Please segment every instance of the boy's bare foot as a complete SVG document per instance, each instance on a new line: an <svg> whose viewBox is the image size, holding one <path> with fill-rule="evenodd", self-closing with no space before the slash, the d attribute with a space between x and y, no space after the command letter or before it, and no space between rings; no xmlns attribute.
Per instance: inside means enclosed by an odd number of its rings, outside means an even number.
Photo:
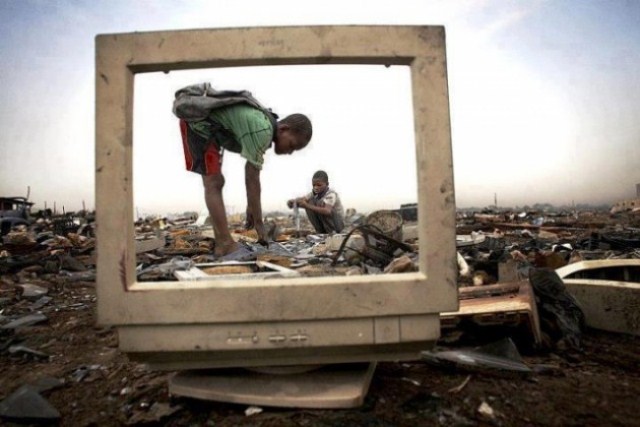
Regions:
<svg viewBox="0 0 640 427"><path fill-rule="evenodd" d="M221 257L227 255L236 251L240 249L240 245L236 242L231 242L229 243L224 244L218 243L217 242L215 246L214 255L217 257Z"/></svg>

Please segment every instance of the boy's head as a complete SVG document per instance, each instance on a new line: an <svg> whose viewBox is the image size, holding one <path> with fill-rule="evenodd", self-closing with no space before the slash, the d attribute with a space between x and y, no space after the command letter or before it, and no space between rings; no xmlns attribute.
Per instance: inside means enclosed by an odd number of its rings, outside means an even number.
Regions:
<svg viewBox="0 0 640 427"><path fill-rule="evenodd" d="M319 194L326 190L328 186L329 182L327 172L320 170L315 172L312 178L312 190L314 194Z"/></svg>
<svg viewBox="0 0 640 427"><path fill-rule="evenodd" d="M275 139L274 141L276 154L290 154L305 147L310 141L312 134L312 128L310 120L304 114L292 114L279 121Z"/></svg>

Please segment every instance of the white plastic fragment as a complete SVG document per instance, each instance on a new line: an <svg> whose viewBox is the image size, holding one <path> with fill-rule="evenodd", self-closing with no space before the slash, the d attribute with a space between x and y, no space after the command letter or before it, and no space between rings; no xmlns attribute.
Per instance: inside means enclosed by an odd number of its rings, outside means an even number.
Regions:
<svg viewBox="0 0 640 427"><path fill-rule="evenodd" d="M457 262L459 270L459 273L461 277L465 277L469 275L470 273L470 269L468 264L462 255L458 252L457 253Z"/></svg>
<svg viewBox="0 0 640 427"><path fill-rule="evenodd" d="M263 412L263 409L259 407L255 406L250 406L245 410L245 414L247 417L250 416L255 415L260 413Z"/></svg>
<svg viewBox="0 0 640 427"><path fill-rule="evenodd" d="M495 415L493 408L487 403L483 401L478 408L478 413L479 413L492 419Z"/></svg>

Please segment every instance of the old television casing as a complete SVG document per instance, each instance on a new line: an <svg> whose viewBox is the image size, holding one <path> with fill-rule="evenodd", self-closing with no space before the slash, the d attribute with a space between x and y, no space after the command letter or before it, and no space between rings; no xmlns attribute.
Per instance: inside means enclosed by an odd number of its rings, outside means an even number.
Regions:
<svg viewBox="0 0 640 427"><path fill-rule="evenodd" d="M98 323L118 326L120 350L159 369L267 366L417 359L420 351L430 347L440 334L439 312L454 311L458 308L456 276L455 208L444 27L431 26L312 26L296 27L212 29L101 35L96 36L96 175ZM133 121L134 75L138 73L204 68L291 64L351 64L402 65L410 67L413 98L418 191L419 271L414 273L272 280L173 282L140 282L136 281L133 215L132 131Z"/></svg>

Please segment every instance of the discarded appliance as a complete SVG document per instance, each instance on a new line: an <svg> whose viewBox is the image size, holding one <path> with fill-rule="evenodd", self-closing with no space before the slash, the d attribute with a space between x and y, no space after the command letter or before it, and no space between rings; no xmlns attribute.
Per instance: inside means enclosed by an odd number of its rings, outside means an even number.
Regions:
<svg viewBox="0 0 640 427"><path fill-rule="evenodd" d="M578 301L584 313L587 326L606 331L640 335L640 259L607 259L599 260L583 261L567 265L556 270L557 274L562 278L567 289Z"/></svg>
<svg viewBox="0 0 640 427"><path fill-rule="evenodd" d="M540 346L542 342L538 313L532 288L528 281L522 281L514 283L506 283L474 287L465 287L459 288L459 310L455 312L445 312L440 315L443 334L453 330L466 327L481 328L505 327L517 334L525 334L527 338L524 342L532 342L534 347ZM518 341L517 336L513 336Z"/></svg>
<svg viewBox="0 0 640 427"><path fill-rule="evenodd" d="M196 264L188 270L175 270L174 275L178 280L185 281L193 281L219 279L267 279L289 277L297 277L301 275L296 271L270 262L257 260L244 262L234 261L208 263Z"/></svg>
<svg viewBox="0 0 640 427"><path fill-rule="evenodd" d="M458 248L470 246L477 245L485 241L486 237L484 234L472 232L470 235L456 235L456 247Z"/></svg>
<svg viewBox="0 0 640 427"><path fill-rule="evenodd" d="M96 231L98 324L118 327L119 348L133 360L148 363L152 369L199 369L206 378L208 369L321 364L364 363L420 359L420 352L433 346L440 334L439 313L457 309L454 193L444 30L438 26L346 26L312 27L288 27L197 30L97 35L96 45L96 85ZM133 83L137 73L208 67L327 63L326 51L331 51L328 63L405 65L411 67L415 149L417 194L419 213L418 271L400 274L340 275L325 277L289 277L270 281L255 277L239 282L233 278L186 281L139 281L132 225L134 177L131 166ZM379 253L399 244L379 233L369 232ZM211 248L163 249L160 255L199 255L200 249L209 252ZM355 375L362 395L366 390L366 375ZM178 47L195 43L207 48L191 52ZM219 401L233 398L224 393L217 394L209 388ZM286 45L261 42L270 40L289 40ZM275 375L269 381L281 381L284 388L288 383Z"/></svg>

